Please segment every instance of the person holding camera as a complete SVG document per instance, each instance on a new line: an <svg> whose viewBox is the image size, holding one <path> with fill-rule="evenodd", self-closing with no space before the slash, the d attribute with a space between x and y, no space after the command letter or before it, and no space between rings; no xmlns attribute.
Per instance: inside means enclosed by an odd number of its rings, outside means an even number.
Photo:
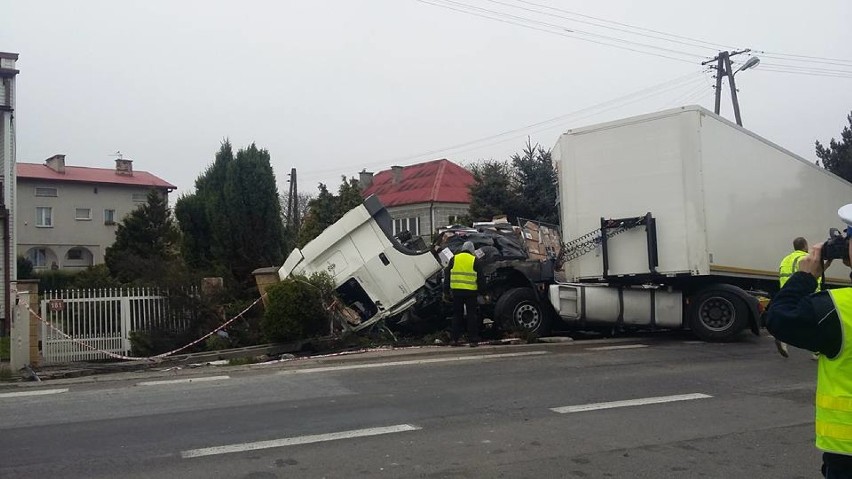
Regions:
<svg viewBox="0 0 852 479"><path fill-rule="evenodd" d="M782 259L779 268L779 287L782 288L792 274L799 270L799 261L804 257L808 255L808 243L806 239L802 237L798 237L793 240L793 251ZM789 356L787 345L776 338L775 342L778 352L785 358ZM821 278L817 278L817 291L821 290ZM817 359L816 353L812 359ZM826 266L826 268L830 265L830 261Z"/></svg>
<svg viewBox="0 0 852 479"><path fill-rule="evenodd" d="M818 278L822 278L827 259L842 259L845 265L850 266L849 258L852 247L847 233L846 238L835 234L829 241L814 246L806 256L802 256L798 262L798 271L792 274L770 304L767 317L767 329L779 340L796 347L819 353L817 386L815 402L816 410L816 447L823 451L822 474L829 479L852 479L852 288L848 287L814 293L818 286Z"/></svg>

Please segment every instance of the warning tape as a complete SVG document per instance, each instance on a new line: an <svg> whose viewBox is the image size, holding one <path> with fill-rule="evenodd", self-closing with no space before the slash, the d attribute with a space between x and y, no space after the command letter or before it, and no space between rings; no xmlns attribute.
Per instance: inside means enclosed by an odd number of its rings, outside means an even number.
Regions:
<svg viewBox="0 0 852 479"><path fill-rule="evenodd" d="M27 304L26 306L30 313L47 326L65 338L92 351L103 353L109 357L116 359L127 360L141 360L154 361L158 359L164 358L195 345L228 326L230 324L241 317L245 313L263 299L266 293L262 295L236 315L205 335L183 346L168 352L152 356L142 357L134 357L117 354L94 347L67 334L50 322L44 319Z"/></svg>

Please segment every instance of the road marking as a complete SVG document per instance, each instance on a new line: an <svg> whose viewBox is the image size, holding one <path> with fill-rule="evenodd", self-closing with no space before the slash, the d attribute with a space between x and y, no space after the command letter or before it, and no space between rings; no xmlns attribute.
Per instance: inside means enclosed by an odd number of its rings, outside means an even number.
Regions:
<svg viewBox="0 0 852 479"><path fill-rule="evenodd" d="M199 382L216 381L221 380L230 379L230 377L226 375L221 376L215 376L205 377L191 378L168 380L148 381L137 383L138 386L147 386L160 385L171 384L190 383Z"/></svg>
<svg viewBox="0 0 852 479"><path fill-rule="evenodd" d="M518 357L548 354L548 351L531 351L529 352L511 353L480 355L461 356L451 357L387 362L333 366L296 369L278 372L278 374L300 374L321 372L376 368L395 366L431 364L445 362L466 361Z"/></svg>
<svg viewBox="0 0 852 479"><path fill-rule="evenodd" d="M271 440L188 450L179 452L182 458L191 458L272 448L306 444L337 440L381 435L402 432L421 430L421 427L407 424L361 429L322 434L301 436Z"/></svg>
<svg viewBox="0 0 852 479"><path fill-rule="evenodd" d="M684 401L690 400L712 398L712 396L700 393L692 393L688 394L654 397L599 403L551 408L552 411L562 414L623 407L665 403L669 402Z"/></svg>
<svg viewBox="0 0 852 479"><path fill-rule="evenodd" d="M17 392L7 393L0 393L0 398L22 397L47 395L63 393L70 391L67 387L62 389L52 389L38 390Z"/></svg>
<svg viewBox="0 0 852 479"><path fill-rule="evenodd" d="M587 350L592 351L604 351L613 350L632 349L645 348L649 346L645 344L631 344L629 345L625 345L605 346L601 347L587 348Z"/></svg>

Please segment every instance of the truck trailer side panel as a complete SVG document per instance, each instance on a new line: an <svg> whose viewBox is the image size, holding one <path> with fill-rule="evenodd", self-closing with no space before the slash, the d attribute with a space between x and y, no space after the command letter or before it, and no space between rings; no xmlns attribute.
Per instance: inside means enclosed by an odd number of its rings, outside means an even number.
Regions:
<svg viewBox="0 0 852 479"><path fill-rule="evenodd" d="M792 248L792 239L804 235L812 244L826 239L829 228L841 226L836 214L838 206L852 201L852 185L806 160L702 108L690 106L570 131L561 136L552 156L559 167L563 233L568 240L600 227L600 218L636 217L649 212L656 218L659 265L656 272L662 275L690 274L776 278L778 263ZM649 273L644 227L623 232L608 241L609 276L639 275ZM568 278L576 282L603 277L601 247L567 264ZM838 277L832 282L845 282Z"/></svg>
<svg viewBox="0 0 852 479"><path fill-rule="evenodd" d="M852 185L820 167L718 116L705 112L701 117L701 143L706 211L708 256L710 260L710 272L715 274L742 275L777 278L779 260L792 250L792 240L802 235L812 244L827 240L829 227L843 227L836 210L844 204L852 202ZM836 267L826 271L831 282L848 282Z"/></svg>

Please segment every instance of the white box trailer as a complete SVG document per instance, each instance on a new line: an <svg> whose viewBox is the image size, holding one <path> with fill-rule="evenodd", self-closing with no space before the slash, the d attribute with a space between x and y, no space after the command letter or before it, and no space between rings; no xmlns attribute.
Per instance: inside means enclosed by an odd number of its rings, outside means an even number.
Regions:
<svg viewBox="0 0 852 479"><path fill-rule="evenodd" d="M666 327L691 326L704 339L725 339L749 324L735 315L748 314L755 328L757 314L751 292L776 289L780 259L791 251L793 238L803 236L814 244L827 238L829 228L840 226L836 208L852 201L852 184L777 145L698 106L689 106L568 131L561 135L551 153L559 174L562 235L571 239L601 229L587 253L565 263L566 278L573 282L602 282L604 286L552 285L548 296L562 319L593 322L617 321L622 324L648 324ZM828 283L848 283L848 279L829 276L839 270L829 271ZM628 229L618 228L624 224L640 226Z"/></svg>

